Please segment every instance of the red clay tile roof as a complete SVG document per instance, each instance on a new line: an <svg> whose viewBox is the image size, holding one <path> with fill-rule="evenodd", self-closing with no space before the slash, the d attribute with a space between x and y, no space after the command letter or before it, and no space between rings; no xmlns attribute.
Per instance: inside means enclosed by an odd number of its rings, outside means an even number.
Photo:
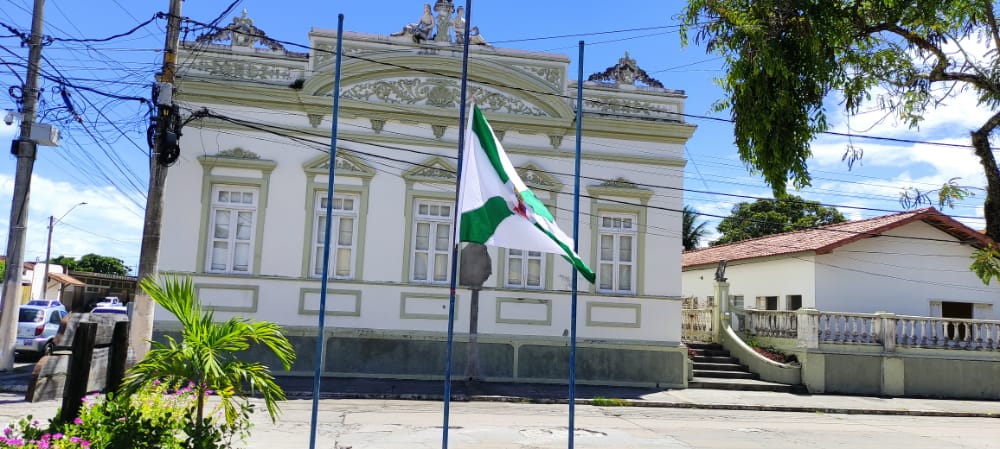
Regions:
<svg viewBox="0 0 1000 449"><path fill-rule="evenodd" d="M933 208L925 208L861 220L840 223L812 229L790 232L684 252L682 256L682 268L704 265L715 264L722 260L733 261L804 252L828 253L836 248L858 240L875 236L892 229L917 221L923 221L955 237L961 241L965 241L977 247L984 247L990 240L984 235L945 215Z"/></svg>

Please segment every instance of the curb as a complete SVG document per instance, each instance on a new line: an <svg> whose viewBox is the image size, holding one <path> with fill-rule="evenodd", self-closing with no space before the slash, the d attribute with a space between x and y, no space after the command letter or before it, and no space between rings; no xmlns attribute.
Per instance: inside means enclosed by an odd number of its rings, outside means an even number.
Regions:
<svg viewBox="0 0 1000 449"><path fill-rule="evenodd" d="M833 414L933 417L985 418L1000 419L1000 414L988 412L961 412L929 410L881 409L841 408L829 407L754 405L738 404L707 404L621 399L623 405L614 406L598 405L604 407L674 408L681 409L727 410ZM348 393L320 393L320 399L353 399L443 401L444 395L437 394ZM452 402L491 402L537 404L569 404L568 398L536 398L513 396L487 395L452 395ZM286 392L287 399L312 399L312 392ZM586 405L594 405L595 399L577 399L575 404Z"/></svg>

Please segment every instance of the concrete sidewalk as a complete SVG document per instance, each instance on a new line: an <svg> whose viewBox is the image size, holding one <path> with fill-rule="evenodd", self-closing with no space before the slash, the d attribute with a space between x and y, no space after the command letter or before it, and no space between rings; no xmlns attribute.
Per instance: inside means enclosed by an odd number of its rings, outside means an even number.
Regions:
<svg viewBox="0 0 1000 449"><path fill-rule="evenodd" d="M822 394L804 394L703 389L656 389L578 385L576 389L577 403L591 405L611 402L624 403L636 407L674 408L846 414L1000 418L1000 401L987 401L909 398L891 398ZM422 381L383 379L358 379L324 378L321 382L320 399L418 400L439 402L443 400L443 383L439 381ZM490 402L556 404L567 404L567 385L453 382L452 402ZM0 408L9 408L5 404L14 404L22 400L30 375L30 370L23 369L10 373L0 373L0 391L8 393L0 397ZM312 378L284 376L277 378L291 400L311 399L313 389Z"/></svg>

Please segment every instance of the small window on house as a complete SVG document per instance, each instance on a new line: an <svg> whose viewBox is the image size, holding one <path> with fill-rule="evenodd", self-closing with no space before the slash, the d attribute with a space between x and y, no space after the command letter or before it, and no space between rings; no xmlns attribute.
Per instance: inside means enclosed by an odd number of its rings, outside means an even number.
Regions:
<svg viewBox="0 0 1000 449"><path fill-rule="evenodd" d="M802 295L787 295L786 298L786 302L787 310L792 310L792 311L800 309L802 306Z"/></svg>
<svg viewBox="0 0 1000 449"><path fill-rule="evenodd" d="M941 302L942 318L967 319L972 319L974 306L973 303L961 302L946 302ZM957 326L948 322L946 331L948 338L961 340L965 340L965 326Z"/></svg>
<svg viewBox="0 0 1000 449"><path fill-rule="evenodd" d="M744 307L744 296L742 295L733 295L732 297L731 295L733 307L737 309L743 309Z"/></svg>
<svg viewBox="0 0 1000 449"><path fill-rule="evenodd" d="M778 296L768 296L764 297L765 301L765 310L778 310Z"/></svg>

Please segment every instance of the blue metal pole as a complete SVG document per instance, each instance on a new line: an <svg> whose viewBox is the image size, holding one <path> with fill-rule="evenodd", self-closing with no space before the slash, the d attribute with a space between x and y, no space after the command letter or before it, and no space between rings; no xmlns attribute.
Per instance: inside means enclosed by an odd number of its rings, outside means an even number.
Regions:
<svg viewBox="0 0 1000 449"><path fill-rule="evenodd" d="M453 220L453 244L452 253L448 325L444 388L444 402L442 440L442 449L448 449L452 365L453 353L455 309L457 281L458 259L458 229L454 224L458 220ZM464 38L463 45L462 74L461 80L458 155L458 159L456 179L455 211L456 217L462 212L456 209L459 203L463 165L463 157L465 141L465 124L466 120L469 42L472 5L472 0L466 0Z"/></svg>
<svg viewBox="0 0 1000 449"><path fill-rule="evenodd" d="M582 119L583 69L584 49L585 43L581 40L579 44L576 116L574 190L573 250L578 253L579 243L579 209ZM571 321L569 373L569 422L568 449L574 449L575 419L575 376L576 354L578 287L578 276L575 266L572 271L571 314Z"/></svg>
<svg viewBox="0 0 1000 449"><path fill-rule="evenodd" d="M310 449L315 449L321 376L324 344L326 309L332 218L332 207L334 192L334 181L336 161L336 146L337 140L341 73L343 29L344 15L338 14L338 24L333 99L329 169L328 175L326 219L323 250L323 260L316 347L312 408L310 430Z"/></svg>

